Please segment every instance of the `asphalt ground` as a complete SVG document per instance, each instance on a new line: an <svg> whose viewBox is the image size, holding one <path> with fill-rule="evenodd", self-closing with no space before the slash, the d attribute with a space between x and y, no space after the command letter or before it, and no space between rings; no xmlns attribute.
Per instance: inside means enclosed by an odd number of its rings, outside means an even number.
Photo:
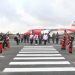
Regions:
<svg viewBox="0 0 75 75"><path fill-rule="evenodd" d="M10 42L11 44L10 48L8 48L2 51L4 52L1 54L0 55L0 75L75 75L75 72L71 71L66 72L68 71L64 72L65 71L61 72L62 71L54 72L26 72L22 73L24 72L20 72L18 73L19 72L15 73L16 72L13 73L9 72L11 73L7 73L3 72L4 69L9 67L8 63L9 64L12 60L13 62L13 57L14 59L19 52L24 46L30 46L29 44L21 43L19 44L21 45L16 45L16 43L12 40ZM75 67L75 45L74 47L75 43L74 41L73 49L73 53L72 54L68 53L68 50L61 50L59 43L57 46L57 44L53 44L52 42L49 44L46 45L48 46L52 45L58 52L59 50L59 52L66 60L70 62L70 66L69 64L70 67ZM49 67L49 65L48 65L45 67ZM35 46L35 44L31 45L34 46ZM64 65L64 67L66 66L68 65ZM43 45L42 45L40 46L45 46ZM54 66L52 65L51 65L52 67ZM60 64L59 67L61 66ZM42 66L44 66L43 64ZM33 67L32 65L31 67ZM36 67L35 65L34 67ZM16 66L15 65L15 67L16 67ZM17 65L17 67L18 67L18 66ZM22 67L23 67L23 66L22 65ZM29 65L29 67L30 67L30 66ZM37 67L38 67L38 66L37 65ZM57 66L56 65L56 67L57 67Z"/></svg>

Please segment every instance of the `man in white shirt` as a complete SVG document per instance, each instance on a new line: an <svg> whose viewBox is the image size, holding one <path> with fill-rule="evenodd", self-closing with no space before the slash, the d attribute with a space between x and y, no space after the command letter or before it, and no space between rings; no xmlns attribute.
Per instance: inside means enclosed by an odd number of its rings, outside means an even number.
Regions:
<svg viewBox="0 0 75 75"><path fill-rule="evenodd" d="M48 35L46 33L43 35L44 45L46 45L48 39Z"/></svg>

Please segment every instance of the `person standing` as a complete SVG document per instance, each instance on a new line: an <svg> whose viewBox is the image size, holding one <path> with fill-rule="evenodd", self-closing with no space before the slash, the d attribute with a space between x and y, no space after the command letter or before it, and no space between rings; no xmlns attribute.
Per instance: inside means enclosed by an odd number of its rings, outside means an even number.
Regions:
<svg viewBox="0 0 75 75"><path fill-rule="evenodd" d="M54 45L55 39L55 33L52 34L52 40Z"/></svg>
<svg viewBox="0 0 75 75"><path fill-rule="evenodd" d="M48 38L48 36L46 32L43 36L44 44L45 45L46 45Z"/></svg>
<svg viewBox="0 0 75 75"><path fill-rule="evenodd" d="M48 32L48 43L50 43L50 36Z"/></svg>
<svg viewBox="0 0 75 75"><path fill-rule="evenodd" d="M26 43L26 36L27 38L26 34L23 35L24 43Z"/></svg>
<svg viewBox="0 0 75 75"><path fill-rule="evenodd" d="M32 46L33 42L33 34L31 34L29 38L30 38L30 43Z"/></svg>
<svg viewBox="0 0 75 75"><path fill-rule="evenodd" d="M58 44L59 40L59 35L57 31L56 38L56 44Z"/></svg>
<svg viewBox="0 0 75 75"><path fill-rule="evenodd" d="M9 41L9 38L6 33L4 36L3 34L3 48L8 47L8 42L6 41Z"/></svg>
<svg viewBox="0 0 75 75"><path fill-rule="evenodd" d="M29 36L28 34L26 38L27 42L28 44L29 42Z"/></svg>
<svg viewBox="0 0 75 75"><path fill-rule="evenodd" d="M16 34L14 38L14 39L16 42L18 46L20 42L19 41L19 36Z"/></svg>
<svg viewBox="0 0 75 75"><path fill-rule="evenodd" d="M43 44L42 43L42 35L40 33L38 37L39 41L39 45Z"/></svg>
<svg viewBox="0 0 75 75"><path fill-rule="evenodd" d="M23 41L23 34L20 35L21 40L21 44Z"/></svg>
<svg viewBox="0 0 75 75"><path fill-rule="evenodd" d="M38 35L36 34L34 35L35 45L39 44L38 43Z"/></svg>

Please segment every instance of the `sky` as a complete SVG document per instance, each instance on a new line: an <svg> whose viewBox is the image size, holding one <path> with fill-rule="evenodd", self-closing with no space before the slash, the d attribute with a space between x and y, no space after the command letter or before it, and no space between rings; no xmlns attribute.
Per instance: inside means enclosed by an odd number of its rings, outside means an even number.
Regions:
<svg viewBox="0 0 75 75"><path fill-rule="evenodd" d="M7 31L14 33L20 32L18 33L23 33L31 29L47 28L47 29L51 28L49 29L53 28L52 29L56 28L69 27L67 28L71 27L69 26L75 19L75 0L0 0L0 32L9 32Z"/></svg>

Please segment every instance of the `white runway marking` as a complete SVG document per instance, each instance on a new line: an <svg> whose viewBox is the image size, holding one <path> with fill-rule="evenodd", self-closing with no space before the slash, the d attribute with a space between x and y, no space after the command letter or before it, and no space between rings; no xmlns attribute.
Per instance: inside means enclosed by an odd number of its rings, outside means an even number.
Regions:
<svg viewBox="0 0 75 75"><path fill-rule="evenodd" d="M6 56L0 55L1 58L4 58Z"/></svg>
<svg viewBox="0 0 75 75"><path fill-rule="evenodd" d="M66 59L63 57L15 57L14 60L39 60L42 59L40 60L46 59L44 60L49 59Z"/></svg>
<svg viewBox="0 0 75 75"><path fill-rule="evenodd" d="M27 51L21 51L18 53L60 53L57 51L32 51L34 52L30 51L26 52Z"/></svg>
<svg viewBox="0 0 75 75"><path fill-rule="evenodd" d="M55 64L59 64L57 65L62 64L60 65L65 64L71 64L67 61L53 61L55 62L51 61L50 62L48 61L44 61L40 62L42 61L38 62L39 61L35 62L37 61L33 62L10 62L9 65L46 65Z"/></svg>
<svg viewBox="0 0 75 75"><path fill-rule="evenodd" d="M53 49L53 46L49 46L45 45L47 46L24 46L24 48L51 48L52 47Z"/></svg>
<svg viewBox="0 0 75 75"><path fill-rule="evenodd" d="M74 48L75 46L75 45L73 46Z"/></svg>
<svg viewBox="0 0 75 75"><path fill-rule="evenodd" d="M2 71L5 72L48 72L61 71L75 71L75 68L73 67L56 67L50 68L52 67L48 68L6 68Z"/></svg>
<svg viewBox="0 0 75 75"><path fill-rule="evenodd" d="M21 51L33 51L31 50L36 51L53 51L57 49L51 48L50 49L48 48L44 49L46 48L41 49L35 48L23 48L25 49L21 49Z"/></svg>
<svg viewBox="0 0 75 75"><path fill-rule="evenodd" d="M18 54L15 56L63 56L60 54Z"/></svg>
<svg viewBox="0 0 75 75"><path fill-rule="evenodd" d="M19 52L53 52L51 51L55 52L59 52L56 50L47 50L49 51L45 50L46 51L40 50L41 51L37 50L23 50Z"/></svg>
<svg viewBox="0 0 75 75"><path fill-rule="evenodd" d="M58 51L52 46L24 46L23 50L22 48L21 51L15 56L17 57L13 58L13 62L10 62L9 65L10 68L6 68L2 71L5 72L49 72L64 71L75 71L75 68L74 67L70 67L70 62L65 60L65 58L58 52L60 51ZM34 68L33 66L39 66L40 65L41 66L42 64L43 67L36 67ZM55 67L58 65L60 67ZM28 66L26 69L25 66ZM44 64L46 67L43 66ZM50 67L48 67L49 64ZM15 65L16 68L14 68ZM23 65L24 68L22 68ZM32 64L32 67L29 66L31 66ZM66 67L67 66L69 67Z"/></svg>

